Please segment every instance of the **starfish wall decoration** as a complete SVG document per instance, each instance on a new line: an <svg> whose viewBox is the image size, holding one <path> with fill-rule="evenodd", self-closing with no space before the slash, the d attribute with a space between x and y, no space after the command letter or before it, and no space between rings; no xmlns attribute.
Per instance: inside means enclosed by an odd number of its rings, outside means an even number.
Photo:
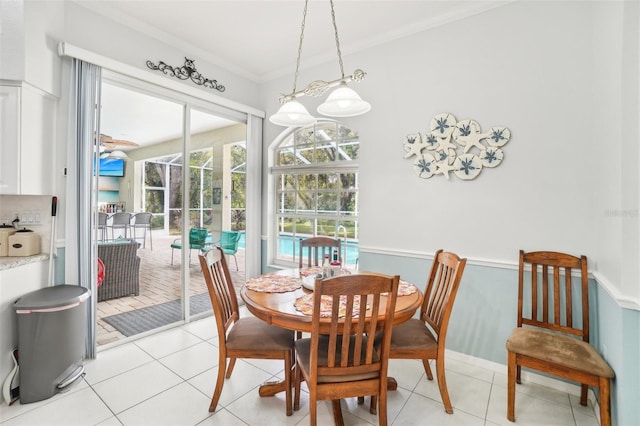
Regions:
<svg viewBox="0 0 640 426"><path fill-rule="evenodd" d="M476 178L484 168L493 168L501 164L504 157L503 146L511 139L511 133L509 129L504 127L492 127L486 132L482 133L478 122L471 119L457 121L451 113L439 113L431 120L427 134L414 133L406 136L404 141L405 159L415 156L413 167L416 174L422 178L428 178L441 173L448 180L451 172L461 180L471 180Z"/></svg>

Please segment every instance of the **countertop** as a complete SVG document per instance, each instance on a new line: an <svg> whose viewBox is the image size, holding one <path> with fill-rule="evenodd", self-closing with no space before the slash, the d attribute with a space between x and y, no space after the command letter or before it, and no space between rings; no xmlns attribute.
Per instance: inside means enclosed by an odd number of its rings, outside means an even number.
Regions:
<svg viewBox="0 0 640 426"><path fill-rule="evenodd" d="M50 256L46 253L40 254L31 256L17 257L0 257L0 271L6 270L18 267L32 263L42 261L48 260Z"/></svg>

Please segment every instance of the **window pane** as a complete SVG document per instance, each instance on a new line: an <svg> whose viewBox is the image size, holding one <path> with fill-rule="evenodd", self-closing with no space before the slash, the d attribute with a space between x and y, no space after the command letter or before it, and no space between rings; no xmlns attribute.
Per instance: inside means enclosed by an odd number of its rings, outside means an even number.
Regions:
<svg viewBox="0 0 640 426"><path fill-rule="evenodd" d="M315 191L298 191L297 213L306 213L311 214L315 213L316 195Z"/></svg>
<svg viewBox="0 0 640 426"><path fill-rule="evenodd" d="M164 190L147 190L145 194L145 211L152 213L164 213Z"/></svg>
<svg viewBox="0 0 640 426"><path fill-rule="evenodd" d="M145 162L145 186L152 187L164 187L165 171L166 165L153 162Z"/></svg>
<svg viewBox="0 0 640 426"><path fill-rule="evenodd" d="M318 214L328 215L326 214L335 215L337 208L337 198L336 193L332 192L322 193L318 195L317 210Z"/></svg>
<svg viewBox="0 0 640 426"><path fill-rule="evenodd" d="M352 192L340 192L340 214L345 215L351 215L349 216L357 215L357 205L356 201L357 201L356 193Z"/></svg>
<svg viewBox="0 0 640 426"><path fill-rule="evenodd" d="M342 239L356 245L356 254L350 256L352 267L357 257L357 219L358 215L357 190L357 164L348 164L358 158L359 139L357 133L349 128L331 121L320 121L314 125L294 130L278 146L273 148L273 178L276 204L273 212L278 234L276 240L277 251L275 260L296 261L299 239L319 235L333 237L337 235ZM340 162L340 170L333 166ZM347 222L341 216L350 217Z"/></svg>

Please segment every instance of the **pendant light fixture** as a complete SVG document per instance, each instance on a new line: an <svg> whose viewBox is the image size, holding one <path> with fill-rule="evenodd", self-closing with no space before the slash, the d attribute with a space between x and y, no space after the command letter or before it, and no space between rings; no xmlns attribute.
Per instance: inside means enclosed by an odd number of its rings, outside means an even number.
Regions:
<svg viewBox="0 0 640 426"><path fill-rule="evenodd" d="M365 101L352 89L348 87L347 83L352 81L361 82L367 74L359 68L351 75L345 77L344 73L334 7L333 0L330 0L331 13L334 30L338 60L341 74L341 78L331 81L316 80L311 83L302 91L297 91L296 89L308 5L308 0L305 0L305 5L303 15L296 67L294 78L293 90L291 94L279 96L279 101L282 105L276 114L272 115L269 120L276 125L289 126L305 126L313 123L317 120L310 115L304 106L298 102L297 98L305 95L317 97L322 95L331 88L337 87L328 97L326 101L318 107L318 113L332 117L347 117L361 115L371 110L371 105Z"/></svg>

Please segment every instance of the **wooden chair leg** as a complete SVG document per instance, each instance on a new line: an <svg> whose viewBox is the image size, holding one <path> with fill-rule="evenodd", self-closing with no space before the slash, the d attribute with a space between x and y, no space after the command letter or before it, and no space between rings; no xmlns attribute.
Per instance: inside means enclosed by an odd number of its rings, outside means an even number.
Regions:
<svg viewBox="0 0 640 426"><path fill-rule="evenodd" d="M581 387L581 391L580 404L584 406L587 406L587 397L589 385L582 384Z"/></svg>
<svg viewBox="0 0 640 426"><path fill-rule="evenodd" d="M336 400L332 400L332 405L334 417L334 421L336 426L344 426L344 420L342 415L341 404L340 405L341 401L342 400L338 399Z"/></svg>
<svg viewBox="0 0 640 426"><path fill-rule="evenodd" d="M234 367L235 366L236 358L231 358L230 357L229 362L227 369L226 376L227 379L230 378Z"/></svg>
<svg viewBox="0 0 640 426"><path fill-rule="evenodd" d="M289 350L284 354L285 374L285 388L286 410L286 415L290 417L293 413L292 404L292 393L291 386L292 388L291 377L292 372L291 370L292 366L293 350Z"/></svg>
<svg viewBox="0 0 640 426"><path fill-rule="evenodd" d="M453 411L446 383L444 363L444 353L440 356L436 359L436 369L438 384L443 404L444 404L445 410L448 414L453 414Z"/></svg>
<svg viewBox="0 0 640 426"><path fill-rule="evenodd" d="M378 409L379 417L379 426L387 426L387 398L386 394L387 390L385 385L380 388L380 394L379 399L379 405ZM376 396L372 396L372 402L375 397ZM374 414L376 413L371 413Z"/></svg>
<svg viewBox="0 0 640 426"><path fill-rule="evenodd" d="M611 426L610 399L610 378L600 377L599 381L600 399L599 403L600 407L600 426Z"/></svg>
<svg viewBox="0 0 640 426"><path fill-rule="evenodd" d="M422 361L428 380L433 380L433 377L432 372L430 368L429 359L425 359L422 359Z"/></svg>
<svg viewBox="0 0 640 426"><path fill-rule="evenodd" d="M370 406L370 414L374 414L373 415L377 414L378 407L377 406L377 396L375 395L371 395ZM386 386L385 389L386 391Z"/></svg>
<svg viewBox="0 0 640 426"><path fill-rule="evenodd" d="M300 407L300 393L301 377L301 373L300 368L296 365L294 368L295 372L295 376L294 383L295 391L294 398L293 407L295 411L298 411Z"/></svg>
<svg viewBox="0 0 640 426"><path fill-rule="evenodd" d="M508 351L508 367L507 376L508 380L507 395L507 419L512 422L515 422L515 412L514 408L515 404L515 385L517 380L517 372L518 368L516 365L516 357L515 353Z"/></svg>
<svg viewBox="0 0 640 426"><path fill-rule="evenodd" d="M226 356L220 356L219 362L217 379L216 384L212 398L209 408L209 412L214 412L216 408L223 388L225 377L225 372Z"/></svg>

